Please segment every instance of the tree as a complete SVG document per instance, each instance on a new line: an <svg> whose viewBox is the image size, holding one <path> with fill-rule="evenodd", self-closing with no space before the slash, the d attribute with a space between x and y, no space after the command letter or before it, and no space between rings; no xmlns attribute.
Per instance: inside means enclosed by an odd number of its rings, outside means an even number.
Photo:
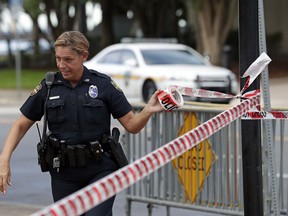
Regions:
<svg viewBox="0 0 288 216"><path fill-rule="evenodd" d="M100 3L102 11L102 15L101 32L101 43L100 47L105 47L113 43L114 41L113 23L114 9L114 0L99 0L98 2Z"/></svg>
<svg viewBox="0 0 288 216"><path fill-rule="evenodd" d="M78 20L82 20L81 24L86 25L86 22L83 22L83 18L82 16L84 13L84 21L85 19L85 6L83 9L83 4L87 1L85 0L41 0L44 4L45 8L45 12L48 20L48 25L52 35L53 40L55 40L59 35L65 31L79 29L79 25ZM83 14L82 14L78 11L82 11ZM86 30L86 27L82 28Z"/></svg>
<svg viewBox="0 0 288 216"><path fill-rule="evenodd" d="M29 15L31 19L33 24L32 35L34 43L34 51L35 55L39 55L40 51L39 43L39 39L42 37L47 39L49 42L49 40L46 34L43 33L39 25L38 20L38 19L42 12L40 9L39 4L40 4L40 0L24 0L23 3L23 8L25 12Z"/></svg>
<svg viewBox="0 0 288 216"><path fill-rule="evenodd" d="M14 60L12 52L10 43L11 37L12 36L6 33L2 32L1 31L2 35L1 33L1 38L2 40L2 36L7 42L8 52L8 66L10 67L14 64L13 60ZM2 13L3 9L7 7L8 3L8 1L2 1L4 2L0 2L0 13ZM2 21L2 16L0 16L0 25L2 24L3 20Z"/></svg>
<svg viewBox="0 0 288 216"><path fill-rule="evenodd" d="M32 35L34 42L35 47L34 48L35 58L41 58L40 54L39 43L39 39L42 38L46 39L51 45L59 35L65 31L70 30L81 30L84 34L87 29L86 24L86 15L85 6L86 0L58 0L23 0L23 7L25 11L30 17L32 21L33 25L33 33ZM45 14L47 18L47 23L48 29L44 30L39 27L38 19L41 14ZM51 63L47 62L48 66ZM52 62L55 59L51 59Z"/></svg>
<svg viewBox="0 0 288 216"><path fill-rule="evenodd" d="M120 0L116 1L110 0L90 0L88 1L101 4L102 14L101 32L99 47L100 49L118 41L114 28L115 17L119 15L123 17L127 16L127 11L132 11L133 15L133 21L138 24L138 28L142 33L141 37L157 37L161 38L174 37L184 43L188 44L195 35L191 34L184 39L180 33L178 24L180 19L187 20L187 25L194 24L196 39L196 49L200 52L209 56L212 63L217 65L221 65L221 57L223 45L225 44L229 32L237 14L237 0L139 0L135 1L131 0ZM51 44L63 31L72 30L79 30L86 34L86 16L85 5L88 0L24 0L25 11L29 14L34 24L34 36L35 40L41 36L45 38L44 34L39 27L37 21L40 14L45 13L47 17L48 28L49 37ZM127 35L133 36L137 36L135 33L127 32ZM191 16L188 19L187 14ZM41 10L39 9L41 4Z"/></svg>
<svg viewBox="0 0 288 216"><path fill-rule="evenodd" d="M143 37L174 37L178 38L178 18L176 14L177 7L180 1L174 0L164 0L166 1L152 0L148 1L144 0L140 0L136 1L133 1L131 7L135 17L135 21L139 23L139 27L140 27L143 33Z"/></svg>
<svg viewBox="0 0 288 216"><path fill-rule="evenodd" d="M132 19L135 25L141 32L140 37L146 37L150 38L161 37L178 37L178 21L180 17L175 15L180 4L183 7L181 0L152 0L148 1L144 0L139 0L135 1L131 0L120 0L116 1L110 0L96 0L92 1L101 4L102 13L101 34L101 47L104 47L118 41L119 38L116 37L117 32L113 32L113 28L116 23L114 23L116 15L117 16L127 17L127 12L133 12L133 17ZM127 32L127 36L135 37L140 36L132 30L133 31Z"/></svg>
<svg viewBox="0 0 288 216"><path fill-rule="evenodd" d="M190 9L190 14L192 9L195 13L196 26L197 50L202 53L209 56L211 63L217 65L221 65L221 60L222 50L232 26L235 21L237 14L237 0L187 0L187 9Z"/></svg>

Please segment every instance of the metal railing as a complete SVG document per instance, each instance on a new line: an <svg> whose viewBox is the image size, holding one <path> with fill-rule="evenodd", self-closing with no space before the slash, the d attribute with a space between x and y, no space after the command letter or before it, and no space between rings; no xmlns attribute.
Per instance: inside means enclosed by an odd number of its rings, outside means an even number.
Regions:
<svg viewBox="0 0 288 216"><path fill-rule="evenodd" d="M148 204L148 215L153 215L153 205L167 206L167 216L171 207L188 209L224 215L243 215L244 210L242 172L241 125L241 119L238 119L214 134L205 142L198 145L181 158L166 165L127 189L126 199L127 197L126 215L131 215L131 205L135 202L142 202ZM139 133L135 135L126 133L122 141L130 161L134 161L167 143L179 136L180 130L192 130L191 125L186 123L190 121L194 125L201 124L226 109L213 107L204 108L195 106L191 108L187 107L179 109L169 113L163 112L154 115L143 130ZM285 165L285 156L287 151L285 147L285 126L286 122L282 120L273 120L273 128L275 131L275 147L277 174L277 180L279 180L279 196L281 213L287 215L287 200L288 188L287 175L288 171ZM142 110L141 106L135 106L135 112ZM206 151L211 151L214 156L209 158ZM184 120L188 115L193 116L187 121ZM269 194L270 189L266 188Z"/></svg>

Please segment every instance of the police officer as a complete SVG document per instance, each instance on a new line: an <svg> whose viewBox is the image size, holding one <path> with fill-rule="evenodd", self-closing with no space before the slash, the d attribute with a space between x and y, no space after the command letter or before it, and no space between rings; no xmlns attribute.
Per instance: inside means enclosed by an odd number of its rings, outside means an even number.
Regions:
<svg viewBox="0 0 288 216"><path fill-rule="evenodd" d="M88 58L88 54L89 43L83 34L77 31L67 31L58 37L54 44L57 67L59 71L54 78L48 98L47 97L48 89L44 79L33 91L30 96L20 109L21 114L17 121L13 124L3 146L0 156L0 190L1 194L6 194L7 187L11 185L10 178L10 159L14 150L22 138L29 129L36 121L40 121L44 114L45 106L47 109L47 117L49 130L57 140L61 140L61 144L74 150L80 145L83 150L86 144L92 141L99 140L103 134L110 135L110 121L111 115L120 122L127 131L131 133L137 133L144 127L151 116L155 113L164 110L157 99L158 90L156 91L142 111L136 114L132 112L132 108L123 93L111 79L107 75L87 69L83 64ZM51 177L52 193L55 202L113 172L119 168L116 162L112 159L110 154L105 154L105 146L101 146L101 159L84 155L80 155L80 157L87 157L82 165L72 164L69 160L65 162L65 166L55 169L48 167ZM115 196L105 202L87 212L85 215L94 215L105 216L112 215L112 208Z"/></svg>

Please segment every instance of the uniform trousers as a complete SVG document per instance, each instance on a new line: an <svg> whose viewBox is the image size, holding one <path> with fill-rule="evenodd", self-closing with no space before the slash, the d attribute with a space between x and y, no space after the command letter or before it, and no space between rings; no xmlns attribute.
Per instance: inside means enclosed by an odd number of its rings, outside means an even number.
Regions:
<svg viewBox="0 0 288 216"><path fill-rule="evenodd" d="M111 157L111 156L105 153L100 161L98 161L94 158L89 158L87 161L87 166L83 167L71 168L60 168L59 172L54 169L50 171L52 192L54 201L55 202L77 191L94 182L115 171L119 168L115 161ZM113 204L116 196L110 198L104 202L88 211L82 215L89 216L113 216L112 212Z"/></svg>

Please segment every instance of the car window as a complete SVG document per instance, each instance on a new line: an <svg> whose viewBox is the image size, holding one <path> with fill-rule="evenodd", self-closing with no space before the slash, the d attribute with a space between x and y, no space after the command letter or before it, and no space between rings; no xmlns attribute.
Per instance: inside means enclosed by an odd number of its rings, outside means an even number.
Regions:
<svg viewBox="0 0 288 216"><path fill-rule="evenodd" d="M136 58L134 54L131 50L123 49L118 49L120 50L115 50L108 53L101 58L98 62L104 64L118 64L124 65L122 64L127 64L127 62L134 62L135 65L136 63Z"/></svg>
<svg viewBox="0 0 288 216"><path fill-rule="evenodd" d="M166 49L160 50L150 49L152 50L144 49L146 50L141 50L144 60L147 65L168 64L175 64L202 65L205 63L200 58L185 50L172 50Z"/></svg>
<svg viewBox="0 0 288 216"><path fill-rule="evenodd" d="M129 50L125 49L127 50L122 50L121 59L121 64L126 64L128 62L135 62L136 65L136 58L134 54L131 50Z"/></svg>
<svg viewBox="0 0 288 216"><path fill-rule="evenodd" d="M120 64L122 51L120 50L114 50L116 51L112 51L103 56L99 61L99 63L106 64Z"/></svg>

